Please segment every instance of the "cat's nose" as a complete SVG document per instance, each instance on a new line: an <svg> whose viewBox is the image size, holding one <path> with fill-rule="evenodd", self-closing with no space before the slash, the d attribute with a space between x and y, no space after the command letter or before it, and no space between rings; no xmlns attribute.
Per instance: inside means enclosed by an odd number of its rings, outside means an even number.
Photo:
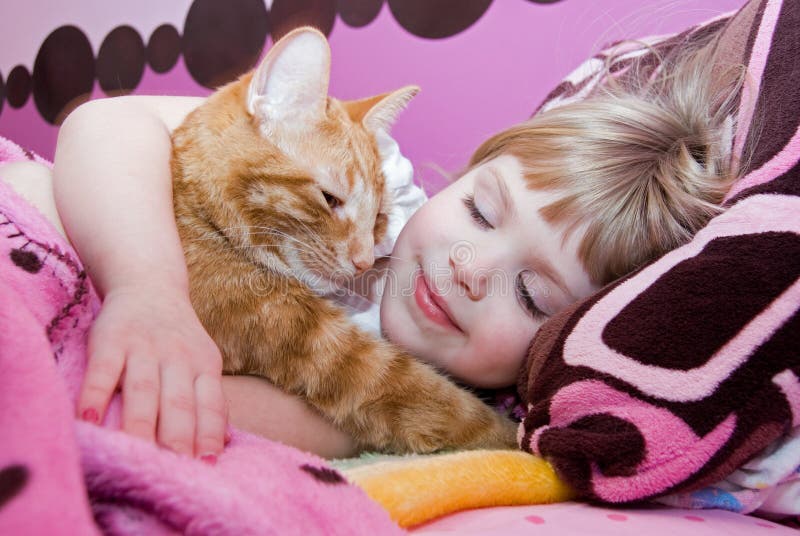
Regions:
<svg viewBox="0 0 800 536"><path fill-rule="evenodd" d="M358 274L365 271L372 267L374 263L374 256L372 252L368 252L355 256L351 259L353 264Z"/></svg>

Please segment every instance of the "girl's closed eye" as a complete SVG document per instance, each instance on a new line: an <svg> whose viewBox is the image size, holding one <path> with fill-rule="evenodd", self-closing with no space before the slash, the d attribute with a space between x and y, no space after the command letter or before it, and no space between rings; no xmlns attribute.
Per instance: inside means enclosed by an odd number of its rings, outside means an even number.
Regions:
<svg viewBox="0 0 800 536"><path fill-rule="evenodd" d="M489 220L483 214L476 204L474 194L468 194L463 198L463 202L467 209L471 217L481 228L489 230L495 228Z"/></svg>
<svg viewBox="0 0 800 536"><path fill-rule="evenodd" d="M523 308L536 320L544 320L548 318L548 315L541 310L536 304L534 300L531 292L525 282L522 272L517 275L516 288L517 299Z"/></svg>

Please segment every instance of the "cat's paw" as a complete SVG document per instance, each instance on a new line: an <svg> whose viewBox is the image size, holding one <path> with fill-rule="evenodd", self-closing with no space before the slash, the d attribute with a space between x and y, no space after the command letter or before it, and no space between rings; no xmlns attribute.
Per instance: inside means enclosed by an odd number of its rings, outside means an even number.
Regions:
<svg viewBox="0 0 800 536"><path fill-rule="evenodd" d="M514 449L518 448L517 439L517 432L518 424L500 415L496 415L490 426L476 437L476 439L464 448L476 449L480 448L497 449Z"/></svg>
<svg viewBox="0 0 800 536"><path fill-rule="evenodd" d="M391 445L386 446L388 450L394 453L412 453L421 454L450 449L517 449L516 435L517 425L505 417L486 407L476 415L453 417L446 419L421 419L407 423L407 427L392 436Z"/></svg>

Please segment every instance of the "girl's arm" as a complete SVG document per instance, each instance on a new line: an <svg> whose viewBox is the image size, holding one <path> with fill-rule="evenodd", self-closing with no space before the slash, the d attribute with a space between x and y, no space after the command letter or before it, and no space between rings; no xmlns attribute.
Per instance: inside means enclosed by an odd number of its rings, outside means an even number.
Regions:
<svg viewBox="0 0 800 536"><path fill-rule="evenodd" d="M78 404L78 415L85 420L99 422L103 417L110 398L118 384L122 389L123 398L122 429L143 438L156 440L179 453L214 456L223 449L226 414L221 387L221 358L218 350L198 320L189 301L187 271L173 214L170 169L170 131L203 100L196 98L162 97L124 97L93 101L83 105L69 116L60 130L54 165L54 184L56 204L69 237L80 254L91 277L105 301L89 337L89 362Z"/></svg>
<svg viewBox="0 0 800 536"><path fill-rule="evenodd" d="M358 448L351 437L335 427L298 397L287 393L274 386L263 378L251 376L223 376L223 390L230 409L230 419L239 428L316 454L326 458L341 458L353 456L358 453Z"/></svg>
<svg viewBox="0 0 800 536"><path fill-rule="evenodd" d="M78 416L91 421L101 420L116 386L123 388L123 429L142 438L154 440L180 453L214 456L223 449L227 397L232 422L243 429L328 457L350 455L356 451L352 440L308 407L301 399L283 392L260 378L227 376L221 384L221 354L200 323L189 301L187 270L173 212L170 167L170 133L202 99L176 97L125 97L88 102L69 115L60 131L54 166L54 191L59 214L71 240L105 301L90 334L88 367L78 404Z"/></svg>
<svg viewBox="0 0 800 536"><path fill-rule="evenodd" d="M80 249L82 259L94 276L93 281L103 295L122 282L159 279L186 288L187 273L172 209L172 185L169 166L171 150L170 134L183 120L185 116L203 101L199 98L171 97L121 97L89 101L70 114L59 131L54 170L55 195L61 219L68 228L71 241ZM120 245L127 246L125 255L106 255L110 251L121 251ZM156 261L160 270L152 270ZM99 227L98 222L112 224ZM149 238L144 244L141 237Z"/></svg>

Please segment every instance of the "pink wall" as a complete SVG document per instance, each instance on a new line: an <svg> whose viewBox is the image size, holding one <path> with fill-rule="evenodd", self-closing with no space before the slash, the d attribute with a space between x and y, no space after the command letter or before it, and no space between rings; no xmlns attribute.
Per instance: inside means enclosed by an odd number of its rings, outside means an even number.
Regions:
<svg viewBox="0 0 800 536"><path fill-rule="evenodd" d="M333 54L331 93L340 98L357 98L412 83L420 85L423 90L400 119L394 132L430 192L439 189L444 181L435 167L454 172L466 162L472 150L488 135L526 117L561 77L603 44L623 37L672 32L740 6L744 0L679 0L665 3L659 0L564 0L550 5L523 0L495 0L489 9L472 27L450 38L435 40L418 38L400 27L385 4L376 20L362 28L351 28L337 18L330 37ZM168 21L181 31L190 0L158 1L85 0L54 11L50 0L29 0L13 7L21 12L19 18L6 16L0 20L0 33L9 44L0 50L0 72L5 77L14 65L21 64L31 70L38 47L49 33L61 24L76 24L88 37L96 54L104 35L117 25L130 24L146 39L157 25ZM31 99L20 110L4 105L0 114L0 133L51 158L58 130L41 119ZM157 74L147 68L135 94L180 94L205 95L209 91L193 82L181 61L167 74ZM103 96L96 83L94 97Z"/></svg>

